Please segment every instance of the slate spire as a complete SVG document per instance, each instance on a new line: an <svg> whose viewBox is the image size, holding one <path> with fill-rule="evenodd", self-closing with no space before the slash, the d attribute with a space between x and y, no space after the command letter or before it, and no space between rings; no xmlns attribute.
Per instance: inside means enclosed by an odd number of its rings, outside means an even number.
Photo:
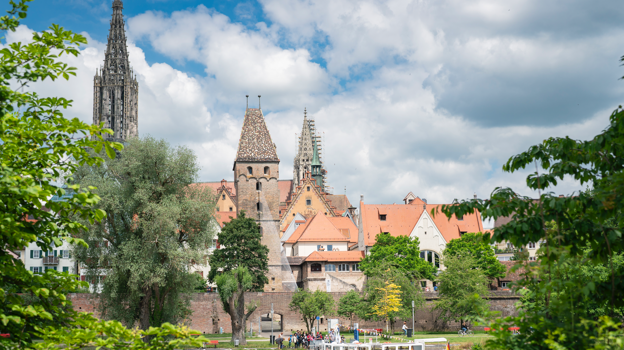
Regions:
<svg viewBox="0 0 624 350"><path fill-rule="evenodd" d="M245 115L237 152L236 162L279 162L274 143L273 143L262 112L259 108L247 108Z"/></svg>
<svg viewBox="0 0 624 350"><path fill-rule="evenodd" d="M104 64L94 78L94 110L93 123L98 124L104 121L105 127L113 130L115 135L104 135L105 139L123 142L132 137L138 137L138 83L130 66L125 33L125 23L123 17L123 2L119 0L114 0L112 5L113 11L105 56Z"/></svg>

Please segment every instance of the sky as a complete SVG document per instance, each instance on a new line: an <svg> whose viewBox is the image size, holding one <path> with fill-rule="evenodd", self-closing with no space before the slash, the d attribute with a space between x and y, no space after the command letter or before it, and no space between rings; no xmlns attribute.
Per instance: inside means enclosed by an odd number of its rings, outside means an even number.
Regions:
<svg viewBox="0 0 624 350"><path fill-rule="evenodd" d="M323 138L323 159L334 194L346 193L353 204L363 195L366 203L399 203L410 192L433 203L449 203L457 198L488 197L496 186L512 187L524 195L536 196L526 188L525 178L532 169L511 174L502 172L502 165L512 156L551 136L588 140L608 126L609 113L624 102L624 69L618 60L624 53L624 8L619 0L412 0L262 0L258 1L124 0L124 8L130 61L139 82L139 134L153 136L194 150L201 166L198 181L233 180L232 168L245 110L245 95L250 95L249 107L258 107L257 95L262 95L262 108L280 159L280 179L291 179L297 133L301 132L304 107ZM92 122L93 76L103 61L113 0L34 0L20 30L6 35L6 41L23 41L54 23L86 36L89 42L77 58L63 58L78 69L77 76L68 82L36 84L30 87L43 95L70 97L75 103L64 115ZM564 180L553 192L566 195L583 188L572 180Z"/></svg>

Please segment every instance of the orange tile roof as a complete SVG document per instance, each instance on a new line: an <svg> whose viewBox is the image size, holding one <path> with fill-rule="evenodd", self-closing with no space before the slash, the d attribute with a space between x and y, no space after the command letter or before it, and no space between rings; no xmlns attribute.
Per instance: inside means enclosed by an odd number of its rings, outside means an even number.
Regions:
<svg viewBox="0 0 624 350"><path fill-rule="evenodd" d="M315 251L308 256L305 260L307 262L359 262L364 256L364 251Z"/></svg>
<svg viewBox="0 0 624 350"><path fill-rule="evenodd" d="M220 211L215 213L215 217L217 220L218 224L222 227L224 226L224 223L229 223L232 219L237 217L237 213L233 211L232 212L228 211Z"/></svg>
<svg viewBox="0 0 624 350"><path fill-rule="evenodd" d="M412 203L408 204L377 205L373 204L368 205L361 203L362 213L363 230L365 245L370 246L374 245L376 235L382 232L388 232L394 236L405 236L410 235L425 209L431 217L431 211L436 209L436 215L432 217L433 221L447 242L453 239L460 238L460 232L480 232L484 230L481 222L479 213L465 215L461 221L454 216L449 219L442 213L437 211L441 209L442 204L427 204L418 197ZM380 215L386 215L386 221L380 221Z"/></svg>
<svg viewBox="0 0 624 350"><path fill-rule="evenodd" d="M217 193L218 191L222 186L222 182L224 182L224 180L216 182L206 182L194 183L193 185L204 187L208 187L212 189ZM233 182L226 181L228 182L225 182L227 188L234 197L236 194L236 190Z"/></svg>
<svg viewBox="0 0 624 350"><path fill-rule="evenodd" d="M280 192L280 202L285 202L289 200L292 194L293 180L278 180L278 188Z"/></svg>
<svg viewBox="0 0 624 350"><path fill-rule="evenodd" d="M300 225L285 243L294 244L300 241L316 242L323 241L335 242L338 241L357 242L357 236L358 232L357 228L349 218L337 217L328 217L322 212L318 212L315 216L311 218L304 224Z"/></svg>

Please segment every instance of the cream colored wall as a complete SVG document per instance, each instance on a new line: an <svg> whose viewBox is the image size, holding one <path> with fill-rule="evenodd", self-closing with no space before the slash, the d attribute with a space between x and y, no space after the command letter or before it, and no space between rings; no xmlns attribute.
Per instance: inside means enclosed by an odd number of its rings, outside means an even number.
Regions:
<svg viewBox="0 0 624 350"><path fill-rule="evenodd" d="M280 224L280 234L286 229L295 216L292 214L300 213L307 218L310 218L320 211L327 212L327 209L325 205L314 190L313 186L307 182L303 184L303 185L301 194L295 198L295 202L287 213L285 213ZM307 206L306 202L307 198L311 200L311 204ZM310 192L307 191L307 186L310 186Z"/></svg>
<svg viewBox="0 0 624 350"><path fill-rule="evenodd" d="M217 202L217 203L216 207L219 209L216 211L230 211L229 208L232 207L232 211L234 212L238 211L235 204L227 193L223 192L219 195ZM223 195L225 195L225 199L223 199Z"/></svg>
<svg viewBox="0 0 624 350"><path fill-rule="evenodd" d="M307 256L317 250L317 245L321 245L327 249L327 245L329 244L333 245L333 249L337 248L341 251L348 251L348 242L300 242L295 245L295 250L296 256Z"/></svg>

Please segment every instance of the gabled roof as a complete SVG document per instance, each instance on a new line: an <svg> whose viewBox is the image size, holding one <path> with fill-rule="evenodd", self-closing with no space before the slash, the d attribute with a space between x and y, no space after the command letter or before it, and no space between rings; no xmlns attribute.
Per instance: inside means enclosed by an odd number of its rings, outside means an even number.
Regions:
<svg viewBox="0 0 624 350"><path fill-rule="evenodd" d="M364 255L364 251L313 251L305 260L305 262L358 262L363 259Z"/></svg>
<svg viewBox="0 0 624 350"><path fill-rule="evenodd" d="M208 187L212 189L219 195L222 190L227 190L230 197L235 197L236 195L236 190L233 182L229 182L225 180L220 180L222 181L214 182L205 182L195 183L192 185L203 187Z"/></svg>
<svg viewBox="0 0 624 350"><path fill-rule="evenodd" d="M280 192L280 202L285 202L289 200L290 200L292 192L293 180L278 180L278 188Z"/></svg>
<svg viewBox="0 0 624 350"><path fill-rule="evenodd" d="M224 227L224 223L229 223L233 218L234 220L237 216L237 212L233 211L232 212L228 211L220 211L215 213L215 217L220 227Z"/></svg>
<svg viewBox="0 0 624 350"><path fill-rule="evenodd" d="M287 202L287 206L286 210L283 210L280 222L280 228L282 231L286 229L286 225L289 224L292 219L292 215L294 213L294 207L299 200L305 200L304 196L310 194L314 194L320 201L323 207L322 210L318 210L318 212L327 212L327 216L336 216L335 209L327 199L327 196L317 184L314 179L311 179L308 172L302 180L299 186L292 192L291 196ZM308 186L310 187L310 192L306 191ZM315 213L310 214L302 213L303 214L309 216Z"/></svg>
<svg viewBox="0 0 624 350"><path fill-rule="evenodd" d="M422 215L425 209L431 217L433 222L447 242L453 239L460 238L461 232L482 232L483 228L480 217L478 212L469 215L465 215L461 221L454 216L449 219L442 213L437 211L441 209L442 204L427 204L417 197L411 204L399 204L385 205L367 204L361 203L361 211L364 240L365 246L370 246L374 245L376 235L382 232L387 232L394 236L409 236L412 232L419 219ZM430 215L432 210L436 210L435 216ZM380 215L385 215L385 221L381 220Z"/></svg>
<svg viewBox="0 0 624 350"><path fill-rule="evenodd" d="M237 152L236 161L240 162L251 161L251 162L264 161L279 162L274 143L273 143L269 132L261 109L247 108L245 115Z"/></svg>
<svg viewBox="0 0 624 350"><path fill-rule="evenodd" d="M342 213L352 206L348 199L346 195L331 195L329 194L325 196L331 204L333 206L339 211Z"/></svg>
<svg viewBox="0 0 624 350"><path fill-rule="evenodd" d="M294 244L298 242L357 242L357 228L350 219L343 217L329 217L319 211L315 216L310 219L304 224L300 225L285 243Z"/></svg>

